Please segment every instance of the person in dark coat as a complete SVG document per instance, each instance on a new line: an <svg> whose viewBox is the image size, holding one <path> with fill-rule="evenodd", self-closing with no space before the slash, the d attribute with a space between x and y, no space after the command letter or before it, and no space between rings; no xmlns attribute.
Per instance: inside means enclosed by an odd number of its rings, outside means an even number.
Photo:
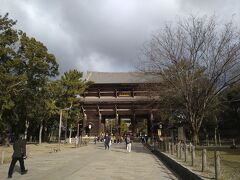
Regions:
<svg viewBox="0 0 240 180"><path fill-rule="evenodd" d="M104 142L105 147L105 151L107 148L109 151L109 144L111 139L110 135L109 137L108 134L106 134Z"/></svg>
<svg viewBox="0 0 240 180"><path fill-rule="evenodd" d="M24 160L26 157L26 140L25 140L21 137L20 136L16 136L15 143L14 141L13 147L14 153L13 151L12 159L9 169L8 174L8 178L12 178L13 171L16 163L18 160L20 164L21 173L22 175L27 173L27 169L26 171L24 164Z"/></svg>

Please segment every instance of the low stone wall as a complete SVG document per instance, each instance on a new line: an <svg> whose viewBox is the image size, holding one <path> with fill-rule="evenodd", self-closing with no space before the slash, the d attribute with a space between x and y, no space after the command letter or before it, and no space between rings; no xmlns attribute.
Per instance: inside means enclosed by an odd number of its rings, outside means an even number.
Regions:
<svg viewBox="0 0 240 180"><path fill-rule="evenodd" d="M187 168L186 168L174 160L158 150L152 150L152 147L148 145L147 144L147 148L149 148L152 152L154 154L170 169L181 179L185 180L204 180L200 176L196 174Z"/></svg>

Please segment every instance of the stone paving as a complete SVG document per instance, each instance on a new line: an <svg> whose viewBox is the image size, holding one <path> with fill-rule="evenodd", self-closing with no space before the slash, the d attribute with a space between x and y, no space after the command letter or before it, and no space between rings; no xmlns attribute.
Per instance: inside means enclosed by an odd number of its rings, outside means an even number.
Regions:
<svg viewBox="0 0 240 180"><path fill-rule="evenodd" d="M125 144L113 144L110 150L105 150L102 142L97 144L90 144L89 146L71 149L67 151L41 155L26 160L25 165L28 170L28 173L20 176L19 163L16 164L12 179L23 180L166 180L170 180L177 179L172 172L167 169L154 155L140 143L133 143L132 148L132 152L128 153L125 148ZM0 165L0 179L7 179L7 175L9 164Z"/></svg>

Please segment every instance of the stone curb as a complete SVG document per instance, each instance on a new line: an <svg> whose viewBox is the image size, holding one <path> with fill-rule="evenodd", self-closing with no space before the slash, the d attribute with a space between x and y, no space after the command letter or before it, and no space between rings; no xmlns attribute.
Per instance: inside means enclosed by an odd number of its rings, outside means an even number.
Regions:
<svg viewBox="0 0 240 180"><path fill-rule="evenodd" d="M169 157L165 154L157 150L152 150L152 147L150 145L146 145L147 148L155 155L170 169L176 174L179 178L185 180L183 179L200 180L204 180L200 176L196 174L187 168L183 166L177 162L173 159Z"/></svg>

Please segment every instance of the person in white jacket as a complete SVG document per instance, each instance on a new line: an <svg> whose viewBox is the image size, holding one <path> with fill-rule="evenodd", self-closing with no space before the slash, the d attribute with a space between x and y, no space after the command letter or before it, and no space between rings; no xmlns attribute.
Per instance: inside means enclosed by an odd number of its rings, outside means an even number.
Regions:
<svg viewBox="0 0 240 180"><path fill-rule="evenodd" d="M131 148L132 142L130 135L127 135L126 139L127 149L128 152L131 152Z"/></svg>

